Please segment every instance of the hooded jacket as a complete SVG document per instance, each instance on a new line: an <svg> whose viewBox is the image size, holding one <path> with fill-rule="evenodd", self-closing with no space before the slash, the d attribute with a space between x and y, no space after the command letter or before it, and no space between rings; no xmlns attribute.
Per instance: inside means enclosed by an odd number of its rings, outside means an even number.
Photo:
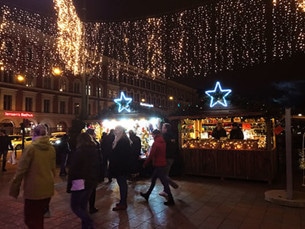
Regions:
<svg viewBox="0 0 305 229"><path fill-rule="evenodd" d="M156 135L154 139L154 141L151 147L150 152L148 157L144 163L144 166L147 166L148 163L152 162L152 164L155 168L156 167L166 166L166 143L164 139L161 135Z"/></svg>
<svg viewBox="0 0 305 229"><path fill-rule="evenodd" d="M24 188L24 198L27 199L36 200L49 198L54 195L54 178L56 171L56 155L54 147L50 144L48 136L42 136L37 138L28 146L24 150L20 159L17 170L12 182L10 189L10 195L16 198L18 197L22 180L24 181L23 190Z"/></svg>

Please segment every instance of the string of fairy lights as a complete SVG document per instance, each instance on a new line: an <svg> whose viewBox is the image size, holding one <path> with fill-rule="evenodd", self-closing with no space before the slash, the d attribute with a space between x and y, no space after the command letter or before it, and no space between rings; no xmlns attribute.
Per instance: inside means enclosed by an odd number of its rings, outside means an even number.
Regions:
<svg viewBox="0 0 305 229"><path fill-rule="evenodd" d="M249 66L285 58L291 56L295 53L305 51L305 0L272 0L268 1L264 0L224 0L214 1L198 7L158 17L116 22L82 23L77 15L71 0L53 0L56 13L53 18L48 18L41 15L2 5L1 9L0 32L1 41L0 48L0 60L5 64L9 62L8 40L13 44L15 63L11 68L17 71L29 72L36 77L41 67L44 76L48 74L51 64L62 62L66 68L76 75L81 74L84 70L84 60L89 61L93 67L96 75L102 75L102 69L99 62L104 55L117 61L110 70L109 77L119 77L118 67L125 64L141 69L152 77L170 78L183 77L205 77L226 70ZM34 47L43 45L43 53L32 53L37 57L35 61L20 65L24 57L24 47L20 41L28 40L28 45ZM5 39L14 34L14 40ZM271 52L272 60L268 59L268 52ZM24 32L20 33L21 26ZM267 43L270 38L272 42Z"/></svg>

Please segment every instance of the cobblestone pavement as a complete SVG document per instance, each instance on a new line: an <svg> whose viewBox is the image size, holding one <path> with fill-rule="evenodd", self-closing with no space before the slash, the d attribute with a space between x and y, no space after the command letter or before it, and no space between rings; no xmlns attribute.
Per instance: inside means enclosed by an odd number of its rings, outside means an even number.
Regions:
<svg viewBox="0 0 305 229"><path fill-rule="evenodd" d="M169 208L162 203L166 200L157 194L162 190L162 185L158 181L148 203L138 194L142 191L146 191L150 183L150 179L145 179L129 182L128 207L127 211L113 212L112 208L119 198L118 187L115 180L110 184L102 183L97 187L96 207L100 210L92 216L97 229L122 228L129 228L146 229L177 228L231 229L298 229L305 228L305 209L282 206L264 200L264 193L271 189L283 187L279 185L272 185L262 182L231 180L221 180L217 178L209 178L184 176L176 178L179 188L172 190L175 199L176 205ZM7 229L26 228L23 221L23 200L21 196L16 200L8 196L9 182L15 173L16 165L8 165L7 172L0 172L0 229ZM69 206L70 194L66 193L66 178L56 177L55 194L51 201L50 207L51 211L51 217L45 219L45 229L64 228L81 228L80 220L74 215ZM300 190L305 189L299 184Z"/></svg>

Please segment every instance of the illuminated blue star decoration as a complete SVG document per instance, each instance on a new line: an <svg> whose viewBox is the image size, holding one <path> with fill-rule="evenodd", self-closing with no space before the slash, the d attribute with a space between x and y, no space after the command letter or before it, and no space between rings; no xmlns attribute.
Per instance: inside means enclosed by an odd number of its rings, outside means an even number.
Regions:
<svg viewBox="0 0 305 229"><path fill-rule="evenodd" d="M114 102L119 105L118 110L119 113L123 111L123 110L127 110L125 111L130 112L130 108L129 104L131 103L132 99L133 98L129 98L125 96L124 92L121 92L120 97L121 98L115 99L114 98Z"/></svg>
<svg viewBox="0 0 305 229"><path fill-rule="evenodd" d="M222 89L222 88L219 82L216 82L216 84L214 90L209 90L204 92L210 97L210 106L211 108L215 106L217 104L219 104L225 107L227 107L227 103L226 98L231 92L231 89Z"/></svg>

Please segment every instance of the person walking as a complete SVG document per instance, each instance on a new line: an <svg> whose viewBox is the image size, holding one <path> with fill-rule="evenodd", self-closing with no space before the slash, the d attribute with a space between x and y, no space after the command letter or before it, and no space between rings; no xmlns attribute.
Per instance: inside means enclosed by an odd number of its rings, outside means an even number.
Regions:
<svg viewBox="0 0 305 229"><path fill-rule="evenodd" d="M82 229L90 229L94 228L94 224L89 214L88 209L88 204L90 196L95 189L98 183L98 179L99 167L98 165L99 157L96 145L91 136L87 133L80 133L77 137L76 149L71 160L71 164L68 173L67 192L71 194L71 198L70 203L72 211L81 219Z"/></svg>
<svg viewBox="0 0 305 229"><path fill-rule="evenodd" d="M87 129L86 133L87 133L91 136L93 141L94 141L96 145L97 151L99 157L98 164L98 175L99 181L101 180L101 176L102 170L101 171L102 165L102 157L100 143L96 140L96 136L95 131L94 129ZM90 196L89 201L89 212L90 214L94 214L94 213L98 212L98 210L95 206L96 192L97 184L96 186L93 190Z"/></svg>
<svg viewBox="0 0 305 229"><path fill-rule="evenodd" d="M68 157L70 155L71 151L69 141L69 136L66 134L64 134L61 139L61 142L59 146L58 147L58 152L60 159L60 176L66 176L67 174L66 169Z"/></svg>
<svg viewBox="0 0 305 229"><path fill-rule="evenodd" d="M131 142L126 133L124 128L121 126L117 126L114 131L115 138L113 142L112 151L110 155L110 162L109 167L111 175L116 179L119 187L120 193L120 200L112 210L114 211L125 210L127 209L127 198L128 192L127 177L129 176L130 172L129 162L131 157Z"/></svg>
<svg viewBox="0 0 305 229"><path fill-rule="evenodd" d="M143 165L145 168L151 161L154 167L151 180L151 184L147 192L143 193L144 192L140 192L140 195L146 199L148 201L149 197L155 186L155 185L157 178L159 178L164 188L164 190L167 195L167 201L163 203L168 206L174 205L175 203L169 186L168 179L166 175L166 143L162 136L160 131L155 129L152 133L154 140L154 141L151 147L149 155Z"/></svg>
<svg viewBox="0 0 305 229"><path fill-rule="evenodd" d="M24 221L29 229L44 229L44 216L46 209L48 209L51 198L54 194L54 178L56 171L56 155L54 147L50 143L47 134L47 130L44 125L40 124L33 129L33 140L31 144L24 149L18 164L17 170L10 186L9 195L15 198L18 198L22 181L23 181L24 211Z"/></svg>
<svg viewBox="0 0 305 229"><path fill-rule="evenodd" d="M111 129L109 133L102 138L101 143L101 149L103 160L102 168L103 170L102 179L103 181L105 176L106 178L107 176L108 180L109 185L112 181L112 177L109 168L109 158L112 151L112 147L114 139L115 139L114 130L115 129Z"/></svg>
<svg viewBox="0 0 305 229"><path fill-rule="evenodd" d="M178 144L173 134L171 124L167 123L163 123L161 131L162 133L162 135L166 143L166 166L165 173L167 177L169 185L174 188L176 189L180 186L178 184L171 179L169 174L175 159L177 157L178 149ZM167 197L167 193L163 190L163 192L161 192L158 194L164 197Z"/></svg>
<svg viewBox="0 0 305 229"><path fill-rule="evenodd" d="M6 169L7 158L8 150L13 150L13 146L12 145L11 140L7 134L6 134L5 130L1 130L0 133L0 160L2 155L2 172L8 171Z"/></svg>

